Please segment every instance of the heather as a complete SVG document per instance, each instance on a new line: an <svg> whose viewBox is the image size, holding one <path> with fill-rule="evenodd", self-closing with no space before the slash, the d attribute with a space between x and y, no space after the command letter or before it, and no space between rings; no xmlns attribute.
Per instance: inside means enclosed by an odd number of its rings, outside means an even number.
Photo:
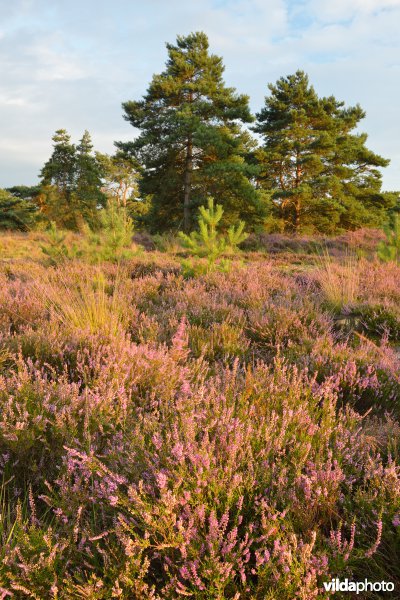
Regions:
<svg viewBox="0 0 400 600"><path fill-rule="evenodd" d="M50 599L173 599L177 598L255 600L329 598L321 583L333 577L393 581L398 591L400 583L400 425L400 265L377 260L375 250L382 236L356 232L321 245L314 240L287 238L248 239L246 252L225 256L224 269L210 269L207 259L189 257L184 249L174 250L173 240L155 239L154 244L171 250L141 250L140 241L117 261L93 261L90 254L75 255L70 248L85 248L78 235L63 241L70 252L53 260L44 252L2 261L0 273L0 597ZM32 243L32 237L19 235L3 240L14 247ZM189 272L184 263L190 259L194 268Z"/></svg>

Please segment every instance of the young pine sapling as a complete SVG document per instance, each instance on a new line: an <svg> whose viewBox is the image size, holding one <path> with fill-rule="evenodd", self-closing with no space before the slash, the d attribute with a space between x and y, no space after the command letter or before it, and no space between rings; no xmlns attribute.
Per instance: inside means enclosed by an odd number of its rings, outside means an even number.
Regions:
<svg viewBox="0 0 400 600"><path fill-rule="evenodd" d="M240 220L236 228L233 224L225 234L218 230L219 225L223 215L223 207L218 204L214 207L214 200L210 196L207 208L203 206L199 208L199 231L193 232L189 235L179 231L179 236L183 246L189 250L195 256L207 258L208 267L207 271L215 270L217 260L227 253L231 254L236 251L240 243L244 241L248 236L244 231L244 222Z"/></svg>
<svg viewBox="0 0 400 600"><path fill-rule="evenodd" d="M382 241L379 245L377 251L378 256L382 261L387 262L393 261L396 262L400 262L400 215L396 215L391 225L387 225L384 230L386 236L386 240Z"/></svg>

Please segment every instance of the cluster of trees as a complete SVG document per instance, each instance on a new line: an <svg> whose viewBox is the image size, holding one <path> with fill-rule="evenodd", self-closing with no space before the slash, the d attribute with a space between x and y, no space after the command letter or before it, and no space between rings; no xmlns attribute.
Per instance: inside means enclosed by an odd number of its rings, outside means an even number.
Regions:
<svg viewBox="0 0 400 600"><path fill-rule="evenodd" d="M90 135L86 130L77 145L72 143L69 134L63 129L59 129L53 137L54 146L52 155L40 171L41 183L36 186L15 186L6 190L0 190L0 228L15 229L30 229L40 222L53 223L61 229L81 230L88 225L95 230L101 226L103 218L102 211L111 200L127 212L141 212L137 201L138 189L138 168L131 158L117 153L114 157L94 151ZM141 208L145 203L140 203Z"/></svg>
<svg viewBox="0 0 400 600"><path fill-rule="evenodd" d="M387 220L388 211L396 209L397 194L381 192L381 168L390 162L366 147L367 135L355 131L365 114L360 106L347 107L332 96L320 98L302 70L270 85L265 105L255 117L251 114L248 97L227 86L223 78L224 67L222 58L210 53L207 36L201 32L178 36L176 44L167 44L168 58L163 73L154 75L142 100L124 102L124 116L140 133L133 142L115 142L118 149L114 157L94 152L89 135L86 131L78 145L72 144L65 130L56 131L53 154L41 171L41 185L28 197L15 187L0 197L0 210L8 202L17 222L25 209L32 219L36 208L42 215L66 228L79 229L84 221L94 228L99 221L99 212L110 196L126 208L133 218L151 231L180 230L190 232L196 225L194 214L213 196L223 208L223 226L228 227L243 220L249 229L306 233L320 232L329 234L365 226L379 226Z"/></svg>

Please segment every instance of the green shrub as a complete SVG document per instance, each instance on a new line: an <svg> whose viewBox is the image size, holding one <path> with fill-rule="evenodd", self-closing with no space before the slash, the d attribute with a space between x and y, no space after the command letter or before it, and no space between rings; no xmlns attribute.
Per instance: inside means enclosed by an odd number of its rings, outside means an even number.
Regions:
<svg viewBox="0 0 400 600"><path fill-rule="evenodd" d="M400 312L396 311L393 307L388 307L381 305L366 305L358 308L359 319L358 330L374 337L380 338L385 334L390 340L395 342L400 341Z"/></svg>
<svg viewBox="0 0 400 600"><path fill-rule="evenodd" d="M113 199L108 202L107 207L101 210L99 215L100 229L97 233L87 229L87 235L89 243L89 253L95 258L102 260L118 261L123 258L130 258L133 254L131 249L133 232L133 223L125 208L121 206Z"/></svg>
<svg viewBox="0 0 400 600"><path fill-rule="evenodd" d="M385 262L389 262L392 261L396 262L400 262L400 216L396 215L391 225L387 225L384 230L386 236L386 240L381 242L378 246L377 254L380 259Z"/></svg>
<svg viewBox="0 0 400 600"><path fill-rule="evenodd" d="M71 248L65 243L66 237L66 233L58 229L55 222L51 220L50 226L46 233L46 242L40 246L42 251L50 260L53 265L68 259L76 258L80 255L80 251L74 243Z"/></svg>
<svg viewBox="0 0 400 600"><path fill-rule="evenodd" d="M82 258L92 263L103 261L109 261L118 262L122 259L132 257L135 253L132 248L133 224L125 208L118 205L115 200L110 200L107 206L99 212L99 219L100 229L93 232L86 223L83 227L79 243L67 243L67 233L58 229L55 223L51 222L50 227L46 235L46 243L40 246L43 252L48 257L53 265L69 259Z"/></svg>
<svg viewBox="0 0 400 600"><path fill-rule="evenodd" d="M249 236L244 231L244 222L240 220L236 228L233 224L225 234L218 231L218 226L223 215L223 207L218 204L214 207L214 199L210 197L208 201L208 208L200 207L199 226L199 231L193 232L189 235L179 231L179 237L182 241L182 245L186 248L194 255L199 257L206 258L208 263L206 271L210 271L215 269L217 260L221 258L225 253L231 254L235 252L240 244Z"/></svg>

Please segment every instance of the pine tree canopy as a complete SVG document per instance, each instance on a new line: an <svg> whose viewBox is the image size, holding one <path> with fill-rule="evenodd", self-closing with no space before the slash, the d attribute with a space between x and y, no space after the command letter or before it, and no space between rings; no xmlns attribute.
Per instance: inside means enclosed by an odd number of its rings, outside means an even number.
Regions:
<svg viewBox="0 0 400 600"><path fill-rule="evenodd" d="M106 198L102 190L102 177L103 175L101 165L93 153L93 147L89 133L86 129L77 147L76 158L76 171L75 175L76 179L75 188L75 192L78 198L83 218L90 223L97 222L97 209L105 206Z"/></svg>
<svg viewBox="0 0 400 600"><path fill-rule="evenodd" d="M344 230L381 224L389 207L393 201L392 197L381 193L381 174L378 167L388 166L389 161L374 153L365 146L367 134L353 132L365 114L359 105L347 108L333 97L319 98L304 72L298 71L293 75L279 79L275 85L269 84L270 94L265 100L265 106L257 116L257 123L253 130L262 136L263 146L254 153L261 168L258 180L261 187L270 192L273 213L287 231L333 233Z"/></svg>
<svg viewBox="0 0 400 600"><path fill-rule="evenodd" d="M240 218L252 223L259 218L258 195L250 180L257 169L246 163L244 156L252 149L254 143L249 133L243 130L241 125L252 121L247 96L238 94L234 89L226 86L223 79L224 66L220 57L210 54L207 36L202 31L185 36L179 36L175 45L167 44L168 58L165 70L160 74L154 75L143 100L124 102L125 119L141 131L135 142L116 144L120 149L136 158L144 170L140 185L142 196L150 195L153 200L148 222L153 229L177 228L182 224L186 232L194 225L192 217L194 208L204 204L209 195L214 196L224 207L225 213L232 222Z"/></svg>
<svg viewBox="0 0 400 600"><path fill-rule="evenodd" d="M15 197L27 200L33 200L39 195L40 191L40 185L31 186L21 185L16 185L5 189Z"/></svg>
<svg viewBox="0 0 400 600"><path fill-rule="evenodd" d="M40 173L43 185L55 185L59 191L67 196L74 189L75 185L76 157L76 149L75 145L71 143L69 134L63 128L56 131L52 139L54 143L54 149L51 158L45 164Z"/></svg>
<svg viewBox="0 0 400 600"><path fill-rule="evenodd" d="M85 131L78 145L72 144L66 130L60 128L53 137L54 147L52 155L41 170L41 194L39 198L43 212L60 226L73 229L77 229L81 227L84 221L95 224L98 218L97 209L105 204L105 195L101 192L102 180L102 173L100 165L93 153L93 147L89 133Z"/></svg>
<svg viewBox="0 0 400 600"><path fill-rule="evenodd" d="M29 200L12 195L8 190L0 189L0 229L7 230L14 230L27 231L33 226L38 210L36 205Z"/></svg>

